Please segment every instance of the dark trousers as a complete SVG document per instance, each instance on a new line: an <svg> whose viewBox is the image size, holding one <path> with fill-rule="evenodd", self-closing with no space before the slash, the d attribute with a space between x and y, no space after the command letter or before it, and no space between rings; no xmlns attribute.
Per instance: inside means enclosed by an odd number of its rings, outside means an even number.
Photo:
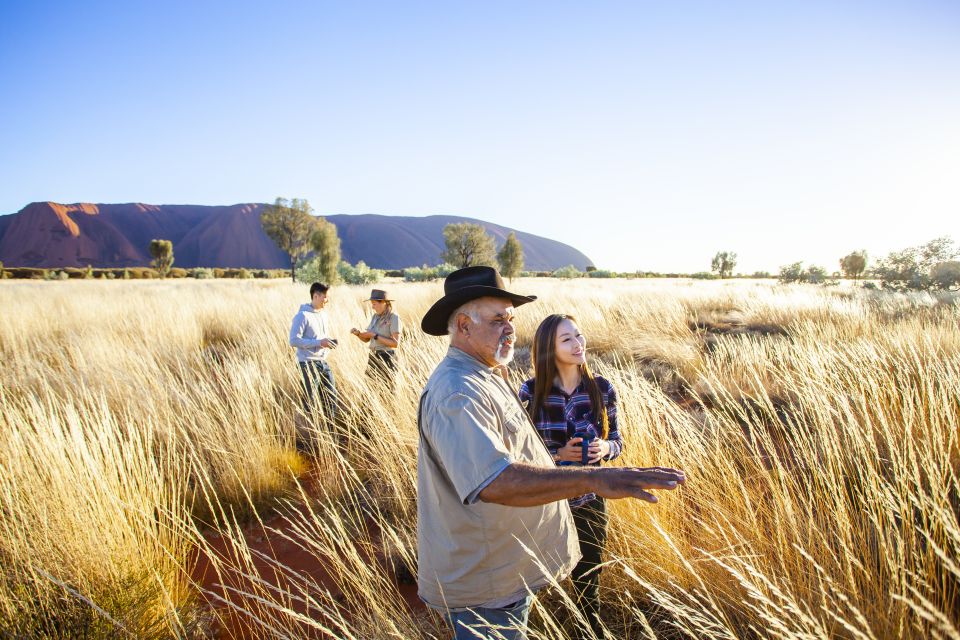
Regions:
<svg viewBox="0 0 960 640"><path fill-rule="evenodd" d="M602 551L605 545L607 534L607 517L604 500L600 497L572 510L573 517L579 540L579 545L582 557L572 572L572 577L575 594L575 601L580 611L589 622L590 626L596 635L602 638L600 625L599 570L594 570L602 561Z"/></svg>
<svg viewBox="0 0 960 640"><path fill-rule="evenodd" d="M328 427L332 427L338 415L338 397L333 372L325 361L314 360L299 363L301 371L304 390L305 394L304 409L308 416L317 408L318 401L324 414Z"/></svg>
<svg viewBox="0 0 960 640"><path fill-rule="evenodd" d="M392 385L397 370L396 357L394 351L389 351L379 350L377 351L371 351L368 358L368 362L366 370L366 375L371 378L379 378Z"/></svg>

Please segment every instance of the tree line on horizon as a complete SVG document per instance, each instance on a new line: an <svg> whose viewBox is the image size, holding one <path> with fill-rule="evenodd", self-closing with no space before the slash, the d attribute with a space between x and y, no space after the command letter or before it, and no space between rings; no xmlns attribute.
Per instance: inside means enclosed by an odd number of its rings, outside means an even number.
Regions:
<svg viewBox="0 0 960 640"><path fill-rule="evenodd" d="M930 290L953 291L960 289L960 250L949 236L941 236L921 245L892 252L878 261L872 268L868 268L869 258L866 250L856 250L838 259L839 271L829 273L822 267L800 261L781 266L777 278L782 283L837 284L841 277L855 281L866 280L864 287L875 288L874 280L879 281L882 288L897 291L925 291ZM711 261L711 276L722 278L731 278L737 261L737 253L729 251L719 251ZM766 272L759 272L747 277L769 278L774 276Z"/></svg>

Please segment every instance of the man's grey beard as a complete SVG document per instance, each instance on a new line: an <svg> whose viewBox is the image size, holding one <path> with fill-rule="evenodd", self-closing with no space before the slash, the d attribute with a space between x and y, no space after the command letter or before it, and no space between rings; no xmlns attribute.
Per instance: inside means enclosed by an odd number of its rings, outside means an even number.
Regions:
<svg viewBox="0 0 960 640"><path fill-rule="evenodd" d="M495 353L494 358L497 363L502 366L508 365L512 361L515 351L512 341L509 347L509 349L505 355L501 355L502 348L506 340L501 340Z"/></svg>

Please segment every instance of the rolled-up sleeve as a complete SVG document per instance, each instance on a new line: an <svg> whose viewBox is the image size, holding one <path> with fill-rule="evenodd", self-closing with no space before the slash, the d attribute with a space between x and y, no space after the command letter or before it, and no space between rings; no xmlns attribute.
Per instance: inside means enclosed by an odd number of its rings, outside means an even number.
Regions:
<svg viewBox="0 0 960 640"><path fill-rule="evenodd" d="M424 436L437 455L460 500L465 504L475 501L480 490L488 484L514 460L504 443L499 427L499 420L496 413L475 399L461 393L455 393L447 398L436 403L424 425Z"/></svg>

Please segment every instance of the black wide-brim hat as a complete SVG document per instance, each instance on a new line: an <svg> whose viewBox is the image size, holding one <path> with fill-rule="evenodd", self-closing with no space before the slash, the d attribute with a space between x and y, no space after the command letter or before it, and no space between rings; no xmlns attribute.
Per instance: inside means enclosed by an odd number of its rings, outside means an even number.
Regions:
<svg viewBox="0 0 960 640"><path fill-rule="evenodd" d="M490 266L474 266L460 269L447 276L444 283L444 296L432 305L421 321L421 327L428 335L441 336L448 334L448 321L452 312L469 301L483 297L509 298L515 307L535 301L537 296L525 296L509 292L504 287L504 283L498 271Z"/></svg>

